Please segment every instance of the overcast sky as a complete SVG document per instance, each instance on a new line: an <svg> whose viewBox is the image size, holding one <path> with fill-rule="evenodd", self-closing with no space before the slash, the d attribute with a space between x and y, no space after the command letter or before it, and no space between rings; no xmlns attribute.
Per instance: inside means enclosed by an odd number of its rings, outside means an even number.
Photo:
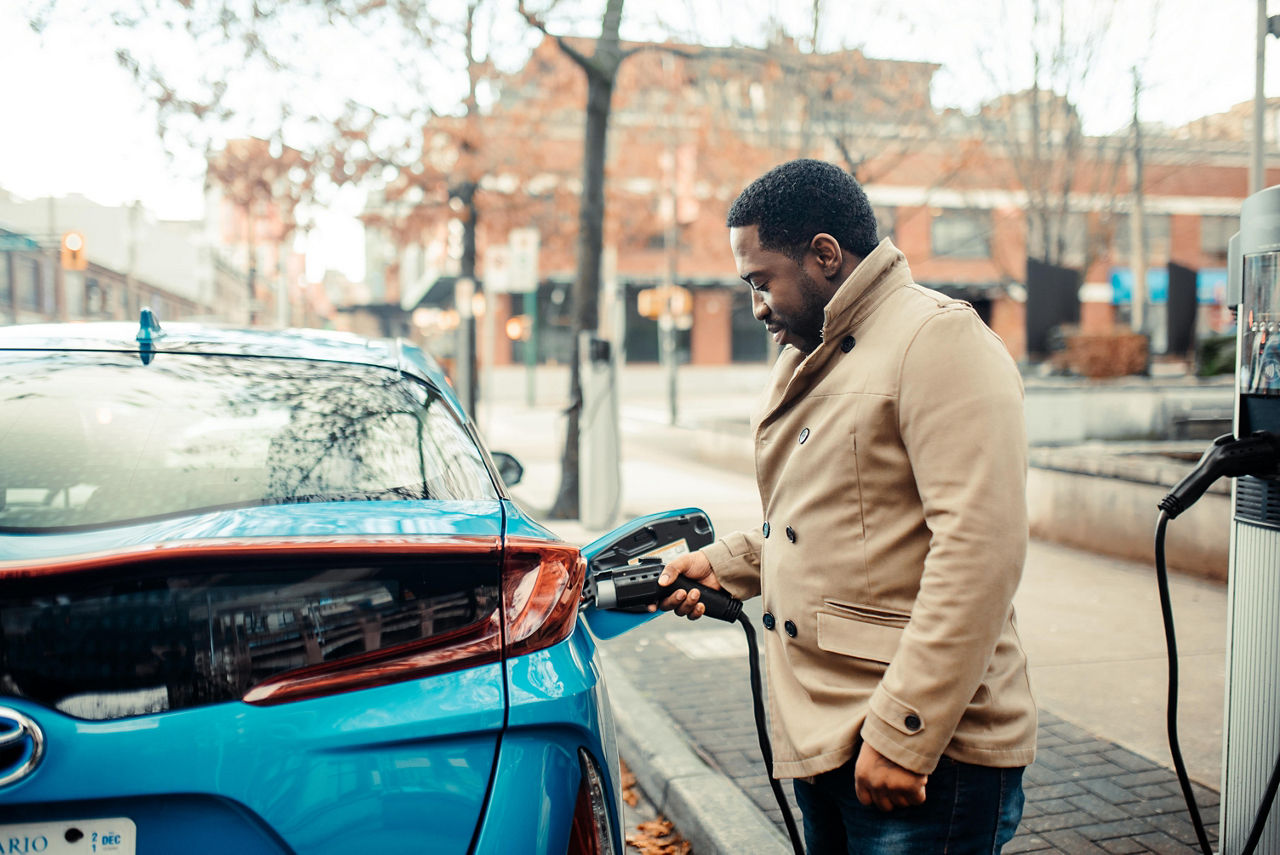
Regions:
<svg viewBox="0 0 1280 855"><path fill-rule="evenodd" d="M107 205L138 201L164 219L201 217L203 160L193 153L166 153L157 136L152 111L129 76L116 65L113 46L101 29L65 21L39 38L25 24L22 1L0 3L0 79L6 82L0 138L0 187L27 198L78 192ZM1133 109L1132 67L1139 66L1143 83L1141 114L1143 120L1179 124L1253 98L1256 0L1067 0L1069 40L1093 44L1095 53L1084 84L1072 85L1090 132L1105 133L1127 124ZM971 109L997 92L1024 88L1030 81L1032 51L1028 47L1032 0L921 0L905 3L824 0L818 48L860 47L873 57L933 61L943 66L935 77L934 106ZM761 44L770 21L781 21L787 31L808 40L811 0L628 0L625 36L650 39L666 32L707 42ZM359 229L349 218L359 209L360 194L347 193L323 221L315 262L343 268L353 279L362 276ZM1280 44L1268 48L1268 92L1280 95ZM339 69L360 67L361 60L337 49L324 52ZM594 3L581 0L587 22ZM1058 5L1054 0L1039 0L1043 9Z"/></svg>

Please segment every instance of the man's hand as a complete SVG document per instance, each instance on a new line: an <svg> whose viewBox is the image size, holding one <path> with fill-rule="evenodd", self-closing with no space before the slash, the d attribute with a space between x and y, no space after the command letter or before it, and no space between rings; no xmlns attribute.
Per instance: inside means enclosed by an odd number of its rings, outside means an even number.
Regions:
<svg viewBox="0 0 1280 855"><path fill-rule="evenodd" d="M721 588L708 560L701 552L696 551L675 557L665 566L659 579L659 584L663 586L670 585L677 576L684 576L703 585L717 590ZM704 614L705 606L699 602L699 594L697 590L690 591L676 590L659 605L664 610L674 610L676 614L695 620Z"/></svg>
<svg viewBox="0 0 1280 855"><path fill-rule="evenodd" d="M855 765L855 794L860 803L867 806L875 805L881 811L890 811L897 808L924 804L928 776L916 773L897 764L877 751L864 741L861 746Z"/></svg>

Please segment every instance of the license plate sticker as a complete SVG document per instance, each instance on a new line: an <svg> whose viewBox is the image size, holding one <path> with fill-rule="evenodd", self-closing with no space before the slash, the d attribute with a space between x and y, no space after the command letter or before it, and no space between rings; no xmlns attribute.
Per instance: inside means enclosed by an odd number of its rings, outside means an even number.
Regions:
<svg viewBox="0 0 1280 855"><path fill-rule="evenodd" d="M100 855L135 855L137 834L134 822L127 818L102 818L87 820L72 820L19 824L0 824L0 855Z"/></svg>

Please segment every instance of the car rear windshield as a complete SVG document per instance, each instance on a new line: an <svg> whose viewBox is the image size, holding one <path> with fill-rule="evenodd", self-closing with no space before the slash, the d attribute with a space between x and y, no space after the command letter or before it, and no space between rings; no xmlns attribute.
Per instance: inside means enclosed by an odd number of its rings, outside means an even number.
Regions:
<svg viewBox="0 0 1280 855"><path fill-rule="evenodd" d="M136 354L0 351L0 531L38 531L105 526L214 509L323 501L468 500L497 498L494 483L473 440L436 390L393 370L331 362L159 353L145 366Z"/></svg>

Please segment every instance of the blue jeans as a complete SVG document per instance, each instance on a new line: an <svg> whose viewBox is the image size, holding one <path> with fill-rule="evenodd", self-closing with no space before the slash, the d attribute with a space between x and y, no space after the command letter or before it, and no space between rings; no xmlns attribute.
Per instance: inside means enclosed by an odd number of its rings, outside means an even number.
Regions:
<svg viewBox="0 0 1280 855"><path fill-rule="evenodd" d="M839 768L817 776L812 783L796 779L794 787L797 804L802 812L806 849L810 855L979 855L996 855L1014 835L1023 810L1022 768L1002 769L961 763L944 755L926 785L926 801L921 805L884 812L873 806L864 806L856 799L854 781L855 757Z"/></svg>

